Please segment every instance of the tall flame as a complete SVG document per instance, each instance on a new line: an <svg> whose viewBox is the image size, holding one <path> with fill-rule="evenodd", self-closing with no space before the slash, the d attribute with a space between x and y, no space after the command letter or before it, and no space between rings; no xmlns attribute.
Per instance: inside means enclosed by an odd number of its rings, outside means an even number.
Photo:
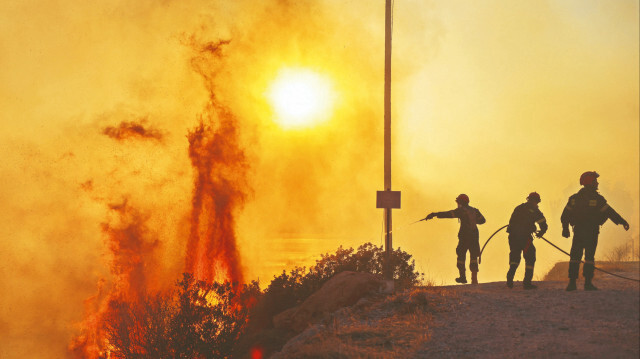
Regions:
<svg viewBox="0 0 640 359"><path fill-rule="evenodd" d="M243 278L236 243L234 212L243 204L245 197L244 184L247 168L244 152L238 146L236 119L231 113L223 109L216 108L218 122L215 130L210 118L201 118L199 126L189 133L189 154L193 166L196 171L191 216L191 225L186 254L186 271L194 274L197 279L209 281L223 281L242 282Z"/></svg>
<svg viewBox="0 0 640 359"><path fill-rule="evenodd" d="M209 91L210 101L194 129L188 133L189 149L188 154L194 170L194 182L189 232L182 237L186 239L186 254L184 271L192 273L196 280L243 283L243 277L236 240L235 225L235 214L243 205L246 197L248 164L239 140L238 121L230 111L217 103L213 89L214 72L210 60L220 58L220 47L227 42L198 46L200 56L194 60L194 68L204 78ZM125 201L121 204L109 206L118 218L103 225L111 257L111 281L101 281L98 294L85 302L85 318L81 326L83 332L72 340L68 350L77 357L90 359L109 357L109 343L104 327L118 327L118 322L127 320L119 317L118 310L123 304L140 307L145 296L156 294L169 285L174 278L162 278L153 254L161 244L147 224L147 218ZM128 123L102 133L116 140L160 138L159 132L147 132L144 127Z"/></svg>
<svg viewBox="0 0 640 359"><path fill-rule="evenodd" d="M234 214L242 206L246 197L246 179L248 164L243 150L240 145L237 119L227 108L221 105L216 97L217 91L215 81L224 46L228 45L230 41L207 42L201 43L192 36L188 43L198 55L192 59L193 68L203 79L209 93L210 100L205 112L199 117L199 125L188 134L190 159L195 172L195 179L192 203L190 230L187 246L185 270L192 273L198 280L242 282L243 278L236 244L235 223Z"/></svg>

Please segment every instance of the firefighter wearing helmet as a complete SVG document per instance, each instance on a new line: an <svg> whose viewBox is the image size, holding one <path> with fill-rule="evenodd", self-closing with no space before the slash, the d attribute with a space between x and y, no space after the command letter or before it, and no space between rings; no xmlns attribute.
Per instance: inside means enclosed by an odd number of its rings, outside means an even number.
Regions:
<svg viewBox="0 0 640 359"><path fill-rule="evenodd" d="M459 271L459 277L454 280L459 283L467 283L466 274L466 252L470 251L470 263L469 267L472 275L472 284L477 284L478 261L478 257L480 253L478 224L484 224L486 220L479 210L473 207L469 206L469 197L465 194L460 194L456 199L457 207L456 209L444 212L434 212L429 214L425 219L429 220L435 217L440 218L458 218L460 223L460 227L458 235L459 241L456 249L457 259L457 267Z"/></svg>
<svg viewBox="0 0 640 359"><path fill-rule="evenodd" d="M580 263L584 252L583 276L585 280L584 285L584 290L597 290L592 281L594 274L594 258L597 245L600 226L610 219L617 225L623 225L625 230L629 230L629 224L609 205L604 197L598 193L598 180L599 174L593 171L589 171L582 174L580 178L580 184L584 187L575 194L570 196L561 216L563 230L561 235L566 238L570 237L569 225L573 230L573 239L570 253L569 276L569 283L566 290L571 291L576 290L576 281L578 277Z"/></svg>
<svg viewBox="0 0 640 359"><path fill-rule="evenodd" d="M513 280L517 269L523 256L525 260L525 271L523 283L523 289L536 289L537 287L531 283L533 276L534 266L536 259L536 249L533 243L533 233L536 232L536 237L542 237L548 228L545 217L538 207L541 200L540 196L537 192L533 192L528 195L526 202L519 205L515 208L511 216L507 230L510 250L509 257L509 269L507 273L507 287L513 288ZM539 230L536 226L537 223Z"/></svg>

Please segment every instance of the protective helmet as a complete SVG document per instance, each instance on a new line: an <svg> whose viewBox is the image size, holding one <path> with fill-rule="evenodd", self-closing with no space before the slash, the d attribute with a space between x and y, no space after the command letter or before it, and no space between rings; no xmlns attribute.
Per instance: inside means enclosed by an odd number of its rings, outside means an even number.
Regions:
<svg viewBox="0 0 640 359"><path fill-rule="evenodd" d="M470 202L469 197L465 194L461 194L456 198L456 202L462 204L468 204Z"/></svg>
<svg viewBox="0 0 640 359"><path fill-rule="evenodd" d="M592 184L599 176L599 174L594 171L588 171L584 173L583 173L580 178L580 185L587 186Z"/></svg>
<svg viewBox="0 0 640 359"><path fill-rule="evenodd" d="M528 195L527 200L532 201L539 202L537 203L541 202L541 198L539 194L536 192L532 192Z"/></svg>

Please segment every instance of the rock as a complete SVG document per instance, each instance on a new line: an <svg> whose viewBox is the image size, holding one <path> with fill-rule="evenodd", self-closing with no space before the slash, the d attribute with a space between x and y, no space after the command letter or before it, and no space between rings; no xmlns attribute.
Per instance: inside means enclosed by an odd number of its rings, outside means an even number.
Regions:
<svg viewBox="0 0 640 359"><path fill-rule="evenodd" d="M322 336L326 328L323 324L319 324L317 325L313 325L309 327L301 333L287 342L282 348L281 352L285 353L291 351L300 346L313 340L314 337L318 336Z"/></svg>
<svg viewBox="0 0 640 359"><path fill-rule="evenodd" d="M277 315L273 319L275 328L290 330L296 333L299 333L306 329L309 325L320 320L326 315L335 311L341 308L353 305L361 299L369 294L379 291L382 281L372 274L368 273L346 271L338 274L333 277L327 282L315 293L308 298L300 305L285 311Z"/></svg>

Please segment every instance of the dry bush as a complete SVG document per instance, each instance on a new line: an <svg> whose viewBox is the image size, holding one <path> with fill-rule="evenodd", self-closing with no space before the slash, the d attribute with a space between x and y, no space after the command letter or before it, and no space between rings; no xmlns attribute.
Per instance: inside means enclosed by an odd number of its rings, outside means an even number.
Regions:
<svg viewBox="0 0 640 359"><path fill-rule="evenodd" d="M293 334L274 328L272 324L273 315L299 304L336 274L346 270L367 272L380 275L384 261L384 249L368 243L361 246L356 250L339 248L336 253L323 255L310 270L298 267L275 278L264 292L260 291L257 281L241 287L230 283L209 283L195 280L192 275L186 273L173 291L160 294L149 294L138 301L114 300L105 319L105 328L112 358L210 358L247 357L256 348L266 355L280 349ZM381 339L376 330L372 333L346 326L344 330L332 332L325 349L321 357L341 357L342 353L349 353L349 357L357 356L372 357L373 352L356 350L350 343L371 337L374 343ZM420 283L421 273L417 272L411 255L399 249L392 252L392 262L397 288L410 288ZM417 294L412 300L398 300L399 310L402 314L419 315L422 307L429 304ZM392 324L385 324L384 328L392 328ZM340 343L337 347L328 342ZM373 346L385 346L384 342Z"/></svg>
<svg viewBox="0 0 640 359"><path fill-rule="evenodd" d="M631 242L628 242L617 246L613 248L608 252L604 256L605 260L611 262L620 262L625 261L630 259L632 255L632 249Z"/></svg>
<svg viewBox="0 0 640 359"><path fill-rule="evenodd" d="M607 261L616 262L633 261L639 259L640 249L637 244L638 240L637 238L629 237L626 242L622 244L615 247L605 254L604 257Z"/></svg>
<svg viewBox="0 0 640 359"><path fill-rule="evenodd" d="M110 303L110 309L105 316L104 329L109 342L109 358L138 358L142 359L179 358L231 358L233 346L246 327L250 307L261 293L256 282L246 285L234 285L230 283L211 283L195 280L191 274L184 273L183 278L176 284L177 288L171 292L146 295L138 301L114 300Z"/></svg>

